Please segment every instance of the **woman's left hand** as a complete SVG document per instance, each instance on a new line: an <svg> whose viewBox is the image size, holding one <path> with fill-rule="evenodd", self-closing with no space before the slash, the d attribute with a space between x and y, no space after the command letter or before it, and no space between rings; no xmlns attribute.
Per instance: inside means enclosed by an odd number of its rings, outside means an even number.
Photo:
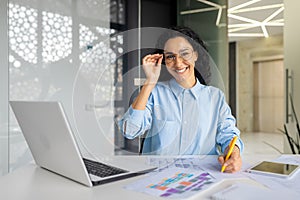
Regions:
<svg viewBox="0 0 300 200"><path fill-rule="evenodd" d="M219 163L223 166L224 164L226 167L224 172L231 173L236 172L240 170L242 166L242 160L240 155L240 151L238 147L236 146L235 146L229 159L225 162L224 163L226 155L222 155L218 157L218 159ZM228 146L227 149L226 148L225 152L228 152Z"/></svg>

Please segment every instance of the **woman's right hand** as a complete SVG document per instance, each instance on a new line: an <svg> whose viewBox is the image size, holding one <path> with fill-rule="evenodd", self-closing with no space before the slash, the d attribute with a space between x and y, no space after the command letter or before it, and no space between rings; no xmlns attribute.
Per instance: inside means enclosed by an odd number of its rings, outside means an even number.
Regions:
<svg viewBox="0 0 300 200"><path fill-rule="evenodd" d="M163 57L163 55L161 54L149 54L144 57L142 61L143 67L143 69L146 75L146 80L147 84L156 84L159 78L161 69L161 65Z"/></svg>
<svg viewBox="0 0 300 200"><path fill-rule="evenodd" d="M132 104L132 108L138 110L145 110L148 99L151 93L157 82L160 75L162 59L163 59L163 55L161 54L150 54L148 55L147 55L142 59L143 69L145 73L146 77L146 81L143 86L140 92Z"/></svg>

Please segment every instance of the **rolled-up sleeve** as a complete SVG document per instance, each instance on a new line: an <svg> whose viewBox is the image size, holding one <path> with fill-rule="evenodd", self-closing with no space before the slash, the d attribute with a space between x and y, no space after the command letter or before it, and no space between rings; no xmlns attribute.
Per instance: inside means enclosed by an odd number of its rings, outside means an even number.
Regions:
<svg viewBox="0 0 300 200"><path fill-rule="evenodd" d="M151 107L148 103L145 109L146 110L139 110L133 109L131 105L129 108L122 118L118 123L119 128L124 137L128 138L129 139L133 139L138 136L143 134L146 130L150 129L152 121L151 112Z"/></svg>

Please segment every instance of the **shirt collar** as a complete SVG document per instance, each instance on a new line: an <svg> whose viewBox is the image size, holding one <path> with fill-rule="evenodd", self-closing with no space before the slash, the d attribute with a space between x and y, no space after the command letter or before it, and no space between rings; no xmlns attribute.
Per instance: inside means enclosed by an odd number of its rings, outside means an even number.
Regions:
<svg viewBox="0 0 300 200"><path fill-rule="evenodd" d="M199 99L198 98L200 94L200 90L205 86L201 84L200 83L197 78L196 81L197 79L196 85L189 89L186 89L179 85L173 77L169 82L170 87L172 91L175 95L177 97L179 97L181 93L185 90L188 90L193 95L195 99Z"/></svg>

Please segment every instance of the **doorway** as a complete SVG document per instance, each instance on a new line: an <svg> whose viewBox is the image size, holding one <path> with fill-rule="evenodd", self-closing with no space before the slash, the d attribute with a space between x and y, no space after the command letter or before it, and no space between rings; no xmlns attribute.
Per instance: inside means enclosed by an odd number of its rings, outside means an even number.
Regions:
<svg viewBox="0 0 300 200"><path fill-rule="evenodd" d="M282 128L284 121L284 64L283 59L278 59L274 60L271 60L255 62L253 64L254 68L253 72L254 90L253 92L254 96L254 104L253 106L254 110L253 115L254 113L254 131L259 132L271 132L269 133L280 132L277 130Z"/></svg>

